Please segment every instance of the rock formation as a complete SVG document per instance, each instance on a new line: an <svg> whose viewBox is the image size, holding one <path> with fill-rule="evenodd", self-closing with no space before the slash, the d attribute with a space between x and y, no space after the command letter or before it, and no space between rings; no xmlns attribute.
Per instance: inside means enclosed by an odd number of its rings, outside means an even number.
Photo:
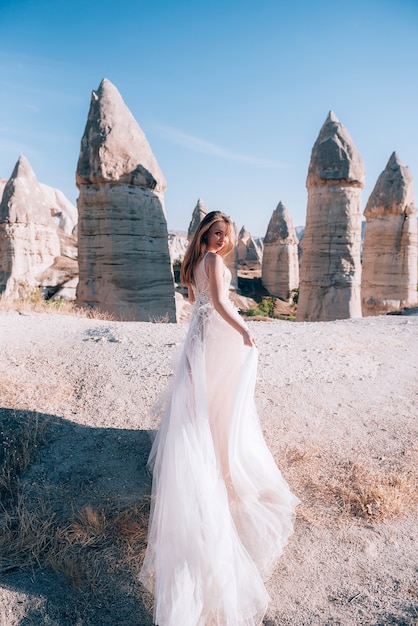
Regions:
<svg viewBox="0 0 418 626"><path fill-rule="evenodd" d="M417 305L417 223L412 178L410 171L394 152L391 156L384 170L379 177L367 203L364 213L366 220L363 251L362 282L362 311L365 316L400 310L404 307Z"/></svg>
<svg viewBox="0 0 418 626"><path fill-rule="evenodd" d="M79 242L79 283L77 289L77 303L111 313L117 318L144 321L161 318L176 321L173 278L168 247L168 236L163 195L166 183L145 136L114 85L104 78L96 92L93 91L86 127L82 138L76 176L76 181L80 191L78 206L79 212L78 238Z"/></svg>
<svg viewBox="0 0 418 626"><path fill-rule="evenodd" d="M360 293L361 275L360 245L361 229L361 214L360 209L361 189L364 185L364 169L362 160L349 134L331 111L321 130L312 150L307 180L308 198L306 224L303 239L300 275L300 291L296 321L328 321L361 316L361 297Z"/></svg>
<svg viewBox="0 0 418 626"><path fill-rule="evenodd" d="M77 210L60 191L39 183L28 161L24 156L20 156L11 176L4 188L0 205L0 291L4 297L11 298L28 295L35 287L43 286L48 296L56 292L62 285L76 276L78 272L76 242L73 233L77 218Z"/></svg>
<svg viewBox="0 0 418 626"><path fill-rule="evenodd" d="M269 294L288 301L290 292L299 286L298 240L290 213L283 203L279 202L271 217L264 240L262 268L262 282Z"/></svg>
<svg viewBox="0 0 418 626"><path fill-rule="evenodd" d="M251 234L247 228L244 225L239 232L237 246L237 261L238 265L241 269L245 268L253 271L257 270L261 270L262 250L256 241L252 238Z"/></svg>
<svg viewBox="0 0 418 626"><path fill-rule="evenodd" d="M4 189L7 183L7 179L0 178L0 202L1 202Z"/></svg>
<svg viewBox="0 0 418 626"><path fill-rule="evenodd" d="M204 202L199 198L197 202L196 206L193 211L191 220L188 229L187 237L190 242L198 226L208 211Z"/></svg>
<svg viewBox="0 0 418 626"><path fill-rule="evenodd" d="M181 233L177 233L169 232L168 237L168 241L170 257L172 265L179 266L182 262L189 242L187 236Z"/></svg>

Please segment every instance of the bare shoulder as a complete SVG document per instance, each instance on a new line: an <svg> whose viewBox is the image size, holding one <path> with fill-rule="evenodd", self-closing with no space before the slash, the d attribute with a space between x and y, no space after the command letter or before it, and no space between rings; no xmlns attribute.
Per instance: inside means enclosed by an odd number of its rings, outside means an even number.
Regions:
<svg viewBox="0 0 418 626"><path fill-rule="evenodd" d="M219 255L214 252L208 252L206 258L206 267L213 269L223 266L223 260Z"/></svg>
<svg viewBox="0 0 418 626"><path fill-rule="evenodd" d="M206 257L206 261L205 266L207 277L211 280L217 276L221 276L223 272L224 263L222 258L217 254L213 252L208 252Z"/></svg>

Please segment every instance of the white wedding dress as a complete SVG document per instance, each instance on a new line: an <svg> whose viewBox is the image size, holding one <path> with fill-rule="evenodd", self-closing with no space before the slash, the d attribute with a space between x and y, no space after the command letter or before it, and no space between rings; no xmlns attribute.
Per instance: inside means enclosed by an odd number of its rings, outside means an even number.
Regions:
<svg viewBox="0 0 418 626"><path fill-rule="evenodd" d="M254 402L254 392L257 364L257 348L244 346L242 337L215 310L210 297L209 283L205 270L206 254L195 270L194 304L188 333L176 370L169 398L150 455L149 464L153 472L152 502L148 535L148 544L140 579L155 597L154 620L158 626L260 626L269 600L264 583L293 530L294 510L299 501L290 491L279 471L264 441ZM231 278L229 270L224 268L224 286L227 298Z"/></svg>

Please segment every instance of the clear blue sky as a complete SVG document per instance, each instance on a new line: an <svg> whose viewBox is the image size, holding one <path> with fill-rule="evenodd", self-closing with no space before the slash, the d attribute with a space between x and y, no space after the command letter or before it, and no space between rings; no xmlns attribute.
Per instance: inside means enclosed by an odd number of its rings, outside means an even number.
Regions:
<svg viewBox="0 0 418 626"><path fill-rule="evenodd" d="M76 201L75 170L92 92L105 76L114 83L144 131L168 183L166 206L169 229L186 229L198 197L202 197L210 210L219 209L228 213L240 226L246 224L254 235L264 235L272 212L280 200L288 207L296 225L304 225L307 195L305 183L312 146L328 113L332 108L350 133L367 167L363 204L394 149L418 181L418 0L257 0L121 0L0 0L0 177L8 178L20 153L26 155L40 181L63 190L72 203Z"/></svg>

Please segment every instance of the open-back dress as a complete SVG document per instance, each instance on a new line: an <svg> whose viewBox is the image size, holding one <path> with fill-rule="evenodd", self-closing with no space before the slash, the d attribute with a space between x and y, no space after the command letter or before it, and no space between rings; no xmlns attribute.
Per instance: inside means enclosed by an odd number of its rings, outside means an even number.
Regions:
<svg viewBox="0 0 418 626"><path fill-rule="evenodd" d="M241 336L216 312L211 297L205 266L206 254L195 269L194 302L189 328L173 380L170 396L148 459L153 473L152 500L147 547L140 580L153 593L155 601L154 620L158 626L260 626L269 600L264 583L293 530L294 510L299 501L290 491L264 441L254 402L258 352L256 347L245 347ZM224 275L225 298L229 301L230 272L225 266ZM239 316L231 303L233 314Z"/></svg>

